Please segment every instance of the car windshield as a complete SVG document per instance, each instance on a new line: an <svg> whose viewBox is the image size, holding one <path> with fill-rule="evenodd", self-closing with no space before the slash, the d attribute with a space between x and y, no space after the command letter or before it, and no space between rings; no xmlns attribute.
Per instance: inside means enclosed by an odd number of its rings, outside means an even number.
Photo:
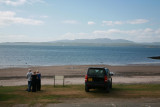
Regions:
<svg viewBox="0 0 160 107"><path fill-rule="evenodd" d="M93 68L95 69L91 68L88 70L88 76L93 76L100 77L104 77L105 71L104 73L104 69L97 69Z"/></svg>

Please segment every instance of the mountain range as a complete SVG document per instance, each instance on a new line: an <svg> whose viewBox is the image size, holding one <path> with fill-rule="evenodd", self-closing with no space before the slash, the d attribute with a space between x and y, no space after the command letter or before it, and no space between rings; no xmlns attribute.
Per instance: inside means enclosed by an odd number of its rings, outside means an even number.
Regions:
<svg viewBox="0 0 160 107"><path fill-rule="evenodd" d="M0 45L44 45L59 46L140 46L155 47L160 47L160 42L156 42L150 43L146 42L142 43L139 43L127 40L121 39L114 39L102 38L99 38L95 39L83 39L67 40L59 40L55 41L43 42L12 42L0 43Z"/></svg>

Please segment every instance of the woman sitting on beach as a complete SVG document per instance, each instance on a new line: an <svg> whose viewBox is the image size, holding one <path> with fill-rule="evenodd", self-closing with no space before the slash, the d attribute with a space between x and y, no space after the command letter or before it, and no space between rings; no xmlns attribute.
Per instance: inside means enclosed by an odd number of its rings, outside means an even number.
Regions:
<svg viewBox="0 0 160 107"><path fill-rule="evenodd" d="M37 76L36 71L35 71L32 76L32 92L36 92L37 91L36 87L37 89L37 81L38 77Z"/></svg>

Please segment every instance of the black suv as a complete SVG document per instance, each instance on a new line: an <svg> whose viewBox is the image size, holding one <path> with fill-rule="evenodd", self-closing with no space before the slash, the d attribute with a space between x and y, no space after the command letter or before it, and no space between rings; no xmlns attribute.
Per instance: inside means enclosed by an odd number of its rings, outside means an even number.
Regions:
<svg viewBox="0 0 160 107"><path fill-rule="evenodd" d="M112 72L111 74L108 68L88 68L87 75L85 77L85 91L88 92L89 92L89 89L99 88L103 88L107 91L105 92L109 92L112 87L112 77L110 77L114 74Z"/></svg>

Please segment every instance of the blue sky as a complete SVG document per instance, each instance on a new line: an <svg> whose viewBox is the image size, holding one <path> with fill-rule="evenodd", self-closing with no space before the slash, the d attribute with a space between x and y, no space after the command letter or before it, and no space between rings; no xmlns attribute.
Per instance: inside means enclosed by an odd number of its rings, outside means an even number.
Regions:
<svg viewBox="0 0 160 107"><path fill-rule="evenodd" d="M160 0L0 0L0 42L43 42L59 40L66 39L72 40L77 39L92 39L99 38L122 39L131 40L137 42L160 42Z"/></svg>

